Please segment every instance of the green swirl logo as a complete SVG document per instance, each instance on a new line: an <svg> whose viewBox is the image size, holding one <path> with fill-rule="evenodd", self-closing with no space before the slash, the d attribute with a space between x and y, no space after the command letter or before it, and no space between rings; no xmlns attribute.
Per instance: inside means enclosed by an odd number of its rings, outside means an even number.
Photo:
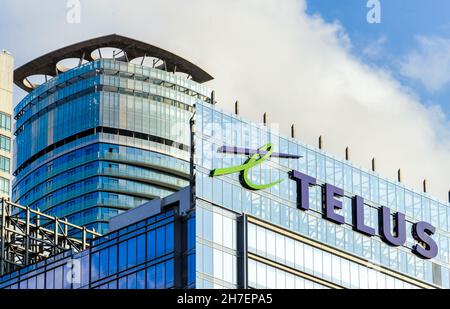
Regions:
<svg viewBox="0 0 450 309"><path fill-rule="evenodd" d="M281 180L268 184L254 184L249 178L249 171L254 167L261 164L267 160L272 156L273 150L273 144L269 143L258 149L257 153L251 156L243 165L226 168L216 169L211 172L211 176L214 177L232 174L240 172L241 174L241 180L244 186L252 190L261 190L269 188L274 186L280 183L285 180ZM265 154L263 155L260 154L265 152Z"/></svg>

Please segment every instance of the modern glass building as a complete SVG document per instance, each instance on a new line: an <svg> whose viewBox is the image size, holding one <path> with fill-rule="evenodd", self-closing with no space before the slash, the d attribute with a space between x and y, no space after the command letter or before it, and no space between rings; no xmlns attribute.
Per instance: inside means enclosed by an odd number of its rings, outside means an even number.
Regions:
<svg viewBox="0 0 450 309"><path fill-rule="evenodd" d="M199 288L323 288L376 288L381 289L450 288L449 238L450 234L450 204L358 167L345 160L281 134L263 125L253 123L239 116L222 111L207 98L208 91L204 89L203 96L190 97L191 112L184 125L193 117L192 144L187 136L183 141L192 152L186 151L186 182L190 171L194 180L185 189L170 195L160 194L164 199L155 199L110 219L109 234L93 241L89 249L81 253L67 252L1 277L0 288L104 288L108 289ZM129 194L147 194L148 187L137 188L126 183L121 189ZM121 66L121 62L100 60L90 64L108 63ZM163 153L169 157L179 159L169 153ZM184 80L194 85L201 86L193 81ZM173 73L160 72L170 77ZM146 149L134 144L135 149ZM128 137L118 141L126 143Z"/></svg>
<svg viewBox="0 0 450 309"><path fill-rule="evenodd" d="M318 149L272 131L265 126L252 123L238 116L226 113L210 105L199 102L196 107L196 185L195 189L197 228L197 287L233 287L235 283L229 277L229 260L245 253L246 286L254 288L301 288L305 287L340 288L450 288L449 246L450 204L433 198L425 193L416 191L398 182L387 179L376 173L359 168L347 161ZM236 167L249 161L249 153L271 142L274 148L271 159L251 168L247 181L239 172L211 178L211 171L222 168ZM243 240L246 247L242 253L233 251L233 242ZM275 185L259 190L248 189L250 183ZM431 231L421 232L424 222L429 223ZM237 229L240 215L245 217L243 227ZM239 235L229 242L229 235ZM427 240L424 234L431 235L432 241ZM231 145L230 149L224 149L223 145Z"/></svg>
<svg viewBox="0 0 450 309"><path fill-rule="evenodd" d="M93 228L104 234L107 230L107 222L111 217L155 198L169 195L189 185L190 165L190 130L189 121L192 116L194 103L198 100L208 102L211 93L199 83L212 79L207 73L180 57L151 45L117 35L111 35L79 43L47 54L15 70L15 83L29 93L14 109L15 126L14 163L15 179L12 188L13 201L42 211L50 215L68 219L72 223ZM36 86L33 77L45 75L45 83ZM144 66L148 59L154 60L152 66ZM105 54L113 48L113 56ZM187 78L172 72L182 72Z"/></svg>
<svg viewBox="0 0 450 309"><path fill-rule="evenodd" d="M7 51L1 51L0 54L0 196L8 198L11 196L10 191L11 169L11 155L12 151L11 146L11 140L12 134L11 125L13 98L13 58Z"/></svg>

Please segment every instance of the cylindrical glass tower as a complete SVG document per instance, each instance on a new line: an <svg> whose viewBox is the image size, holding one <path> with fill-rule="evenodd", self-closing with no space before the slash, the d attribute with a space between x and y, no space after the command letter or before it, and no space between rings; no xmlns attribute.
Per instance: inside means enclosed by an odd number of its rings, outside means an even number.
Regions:
<svg viewBox="0 0 450 309"><path fill-rule="evenodd" d="M190 132L189 123L196 100L210 102L210 91L200 83L213 79L206 72L180 57L145 43L116 35L111 35L76 44L48 54L25 65L15 71L15 83L30 93L14 108L15 125L14 164L13 201L61 218L66 218L72 223L93 228L105 234L109 218L154 198L164 197L189 185L190 161ZM69 70L60 64L62 59L79 58L79 63ZM37 74L51 77L37 87L31 81L31 76ZM107 47L113 47L118 50L113 59L107 59L101 52ZM143 66L146 57L153 57L153 66ZM173 72L183 72L185 76L178 75ZM140 58L142 62L133 61Z"/></svg>

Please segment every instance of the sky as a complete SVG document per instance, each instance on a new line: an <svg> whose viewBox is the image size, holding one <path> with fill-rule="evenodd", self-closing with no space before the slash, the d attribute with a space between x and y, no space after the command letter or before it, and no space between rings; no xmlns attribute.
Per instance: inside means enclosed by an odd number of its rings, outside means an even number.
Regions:
<svg viewBox="0 0 450 309"><path fill-rule="evenodd" d="M450 14L450 2L445 0L436 0L426 1L414 0L405 2L404 0L380 0L381 14L381 22L377 24L371 24L367 22L366 16L371 7L367 8L367 0L345 0L341 1L309 0L308 4L307 13L311 15L318 14L326 21L331 23L335 22L341 24L350 37L352 44L352 53L366 63L389 69L395 78L414 91L421 99L422 103L429 106L436 105L441 106L448 119L450 116Z"/></svg>
<svg viewBox="0 0 450 309"><path fill-rule="evenodd" d="M316 146L319 135L324 137L325 151L342 158L346 146L350 146L352 163L369 170L372 157L376 157L378 171L383 175L395 180L398 167L402 169L406 186L420 191L423 178L428 180L430 193L444 201L448 200L450 185L450 23L450 2L443 0L420 1L382 0L343 0L339 1L319 0L67 0L2 0L0 6L0 47L12 51L17 67L52 50L97 36L116 33L141 40L178 54L203 68L216 78L207 85L216 91L220 107L231 111L236 100L241 101L241 115L261 123L263 113L267 112L272 123L278 124L282 132L288 134L290 125L296 123L299 139ZM372 7L367 7L367 3L380 5L380 23L368 23L367 14L374 18ZM72 4L80 7L79 14L73 15ZM15 96L18 101L24 93L17 91Z"/></svg>

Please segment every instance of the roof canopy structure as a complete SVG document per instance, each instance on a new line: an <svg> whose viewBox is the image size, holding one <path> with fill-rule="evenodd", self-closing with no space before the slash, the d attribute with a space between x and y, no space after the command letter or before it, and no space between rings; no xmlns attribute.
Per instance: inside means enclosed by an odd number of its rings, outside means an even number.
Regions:
<svg viewBox="0 0 450 309"><path fill-rule="evenodd" d="M159 68L174 72L181 72L190 75L193 80L199 83L203 83L212 80L212 76L194 64L172 53L155 46L133 39L115 34L99 37L71 45L49 53L38 58L26 64L15 70L14 75L14 81L17 86L28 92L33 90L31 83L27 81L28 77L36 75L55 76L62 70L56 66L62 60L72 58L76 58L80 59L80 63L84 60L90 61L97 60L92 57L92 53L101 48L113 47L124 51L115 59L128 62L134 59L142 57L152 57L160 59L164 62Z"/></svg>

